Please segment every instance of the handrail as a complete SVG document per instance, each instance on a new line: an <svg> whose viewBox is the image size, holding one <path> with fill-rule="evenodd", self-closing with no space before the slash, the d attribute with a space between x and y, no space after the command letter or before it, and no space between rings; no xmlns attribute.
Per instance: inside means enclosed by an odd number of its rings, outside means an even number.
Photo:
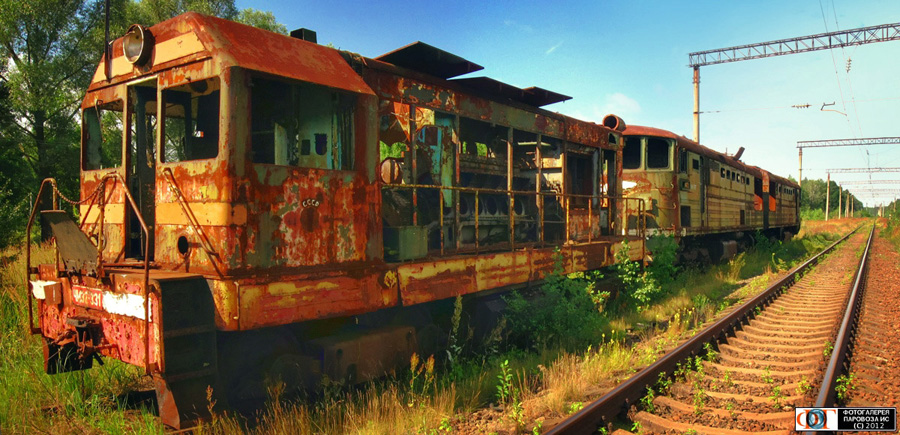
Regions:
<svg viewBox="0 0 900 435"><path fill-rule="evenodd" d="M149 309L149 280L150 260L149 253L150 239L149 230L132 195L128 190L124 177L120 173L112 172L101 177L97 188L89 197L79 201L66 200L74 204L84 203L89 201L93 202L98 193L105 189L105 183L110 180L122 182L124 194L141 227L144 236L144 273L143 280L144 294L145 334L144 364L146 373L150 375L151 371L149 356L149 326L150 322ZM41 201L45 186L49 184L52 188L53 196L53 210L58 210L58 202L57 195L62 196L58 190L55 178L46 178L42 182L26 227L26 287L29 315L29 326L32 334L41 333L42 327L34 328L33 317L33 296L28 287L32 271L31 262L31 229ZM102 251L98 245L98 270L102 271ZM101 200L101 218L105 202ZM59 263L59 251L57 247L57 270Z"/></svg>
<svg viewBox="0 0 900 435"><path fill-rule="evenodd" d="M216 256L218 255L212 247L198 220L188 205L184 195L178 187L171 168L164 168L163 171L166 180L176 195L177 200L188 220L191 227L200 237L202 247L209 255Z"/></svg>
<svg viewBox="0 0 900 435"><path fill-rule="evenodd" d="M570 214L570 199L587 199L588 221L589 227L587 236L589 244L593 242L594 218L594 204L604 200L623 200L625 208L630 201L637 202L638 213L641 218L638 222L638 234L642 242L642 259L646 252L645 240L646 228L644 213L645 207L645 199L640 198L610 195L566 194L555 192L519 191L515 190L420 184L402 184L384 183L381 188L388 189L410 189L415 192L419 189L438 190L439 199L440 249L440 254L445 255L445 235L444 228L445 222L444 204L445 190L459 193L454 196L454 220L458 231L461 226L460 215L460 193L467 193L474 194L474 208L473 215L475 230L474 244L476 254L480 249L479 233L480 219L479 207L481 194L502 195L512 198L516 196L530 196L535 197L539 204L544 203L544 197L550 197L561 198L565 211L564 222L567 242L573 241L570 234L571 219ZM507 217L509 222L508 242L510 250L515 250L515 213L509 213ZM544 247L543 230L545 221L543 207L538 205L539 215L537 221L539 226L538 235L538 242ZM607 214L607 227L612 233L615 220L615 216L611 213ZM418 203L413 203L412 208L414 226L418 221ZM456 249L461 250L461 238L457 233L456 242ZM624 234L627 238L627 221L623 226ZM514 202L511 201L509 209L513 209Z"/></svg>
<svg viewBox="0 0 900 435"><path fill-rule="evenodd" d="M42 332L42 322L35 328L33 320L33 295L29 288L30 284L30 277L32 272L31 263L31 229L42 198L45 186L49 183L52 187L53 197L53 209L55 210L57 206L55 179L49 178L43 180L40 187L28 221L26 225L26 273L25 277L26 297L28 301L28 312L29 322L28 327L31 334L37 334Z"/></svg>

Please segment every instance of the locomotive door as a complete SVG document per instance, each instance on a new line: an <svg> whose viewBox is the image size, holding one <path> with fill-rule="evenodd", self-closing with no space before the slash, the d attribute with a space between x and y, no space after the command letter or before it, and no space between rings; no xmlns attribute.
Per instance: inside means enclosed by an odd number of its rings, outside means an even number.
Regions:
<svg viewBox="0 0 900 435"><path fill-rule="evenodd" d="M701 181L702 173L700 169L700 156L682 148L678 149L679 161L678 173L677 177L680 212L680 217L679 222L682 228L690 228L702 225L704 211L702 205L702 197L701 193L702 187Z"/></svg>
<svg viewBox="0 0 900 435"><path fill-rule="evenodd" d="M155 79L129 86L128 92L129 108L129 136L127 160L127 186L136 203L141 216L147 226L149 235L149 250L145 253L145 244L146 240L139 221L132 208L126 206L126 224L127 232L126 249L127 257L142 259L146 257L153 260L154 241L156 186L156 151L157 103L157 83Z"/></svg>

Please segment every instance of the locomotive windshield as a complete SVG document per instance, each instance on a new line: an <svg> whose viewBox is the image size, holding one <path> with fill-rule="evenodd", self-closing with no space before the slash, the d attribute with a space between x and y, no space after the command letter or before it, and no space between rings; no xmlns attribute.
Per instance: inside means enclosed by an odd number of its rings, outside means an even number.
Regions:
<svg viewBox="0 0 900 435"><path fill-rule="evenodd" d="M163 95L164 116L161 161L170 162L215 158L218 154L220 99L220 87L218 78L212 78L207 80L197 81L181 86L164 90Z"/></svg>
<svg viewBox="0 0 900 435"><path fill-rule="evenodd" d="M641 166L641 149L642 137L630 136L626 138L625 145L623 149L623 169L639 169Z"/></svg>
<svg viewBox="0 0 900 435"><path fill-rule="evenodd" d="M668 169L670 165L670 154L671 145L669 140L659 138L651 137L647 139L647 149L646 153L647 157L647 169Z"/></svg>
<svg viewBox="0 0 900 435"><path fill-rule="evenodd" d="M106 169L120 167L122 162L123 104L121 100L117 100L85 109L83 113L84 126L83 131L84 154L83 159L83 170L89 170Z"/></svg>

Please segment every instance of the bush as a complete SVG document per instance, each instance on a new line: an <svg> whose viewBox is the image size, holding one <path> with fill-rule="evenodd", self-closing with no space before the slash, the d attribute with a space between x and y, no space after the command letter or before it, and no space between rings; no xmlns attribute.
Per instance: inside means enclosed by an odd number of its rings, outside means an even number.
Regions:
<svg viewBox="0 0 900 435"><path fill-rule="evenodd" d="M602 305L609 293L596 291L594 283L603 276L596 272L579 273L564 275L561 254L557 251L554 271L545 278L545 282L540 288L526 296L521 292L513 292L504 298L507 303L506 317L510 328L509 337L510 343L519 347L539 349L547 346L558 345L569 349L587 344L594 340L600 332L600 328L606 321L601 311Z"/></svg>
<svg viewBox="0 0 900 435"><path fill-rule="evenodd" d="M647 240L647 248L652 254L652 261L650 265L647 269L648 273L660 284L666 284L672 282L680 269L676 264L679 246L672 235L656 235Z"/></svg>
<svg viewBox="0 0 900 435"><path fill-rule="evenodd" d="M629 296L636 304L638 311L641 311L661 293L661 288L655 277L648 271L642 272L640 263L631 261L628 254L629 248L627 240L623 242L622 247L615 255L616 262L615 266L619 279L623 282L625 294ZM661 266L661 275L670 277L674 275L674 269L670 270ZM673 275L666 275L671 272ZM670 267L674 268L674 264Z"/></svg>

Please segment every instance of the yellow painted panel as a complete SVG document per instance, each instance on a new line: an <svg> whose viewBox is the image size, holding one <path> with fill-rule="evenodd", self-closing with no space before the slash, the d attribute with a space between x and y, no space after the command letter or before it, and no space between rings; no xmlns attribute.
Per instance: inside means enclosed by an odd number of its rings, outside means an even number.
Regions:
<svg viewBox="0 0 900 435"><path fill-rule="evenodd" d="M106 204L104 212L104 222L111 224L122 224L124 221L124 204ZM82 204L80 207L80 214L82 217L82 221L91 224L98 222L99 218L100 209L96 204L92 207L87 204ZM90 212L87 211L90 207Z"/></svg>
<svg viewBox="0 0 900 435"><path fill-rule="evenodd" d="M229 203L213 202L215 203L188 203L187 206L193 213L201 225L212 226L244 225L247 220L247 211L245 205L233 205ZM164 225L188 225L189 221L182 208L181 203L159 203L156 207L156 223Z"/></svg>
<svg viewBox="0 0 900 435"><path fill-rule="evenodd" d="M189 55L203 51L204 47L195 33L189 32L159 43L155 48L155 55L154 64L160 64Z"/></svg>

